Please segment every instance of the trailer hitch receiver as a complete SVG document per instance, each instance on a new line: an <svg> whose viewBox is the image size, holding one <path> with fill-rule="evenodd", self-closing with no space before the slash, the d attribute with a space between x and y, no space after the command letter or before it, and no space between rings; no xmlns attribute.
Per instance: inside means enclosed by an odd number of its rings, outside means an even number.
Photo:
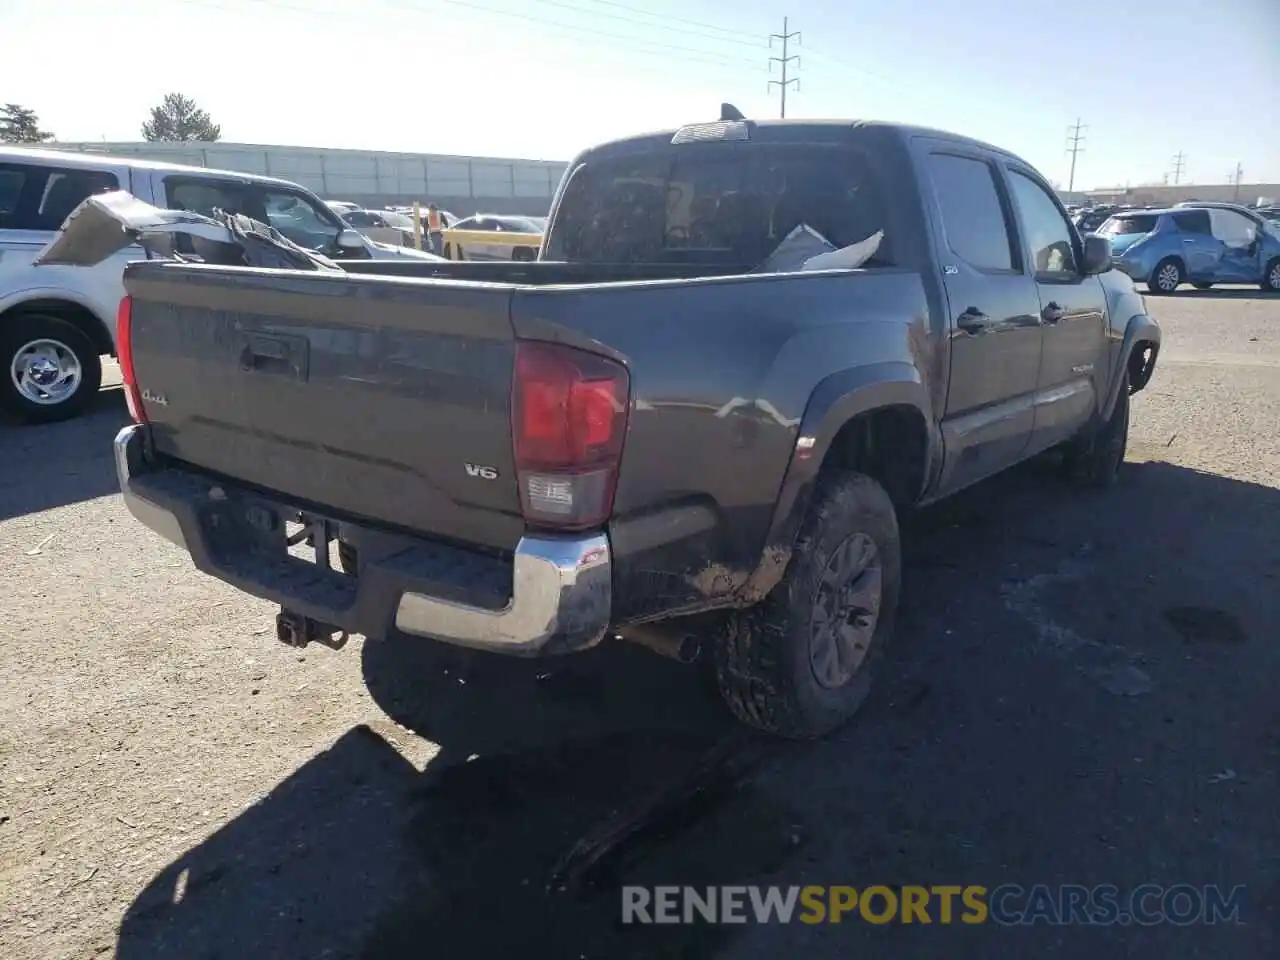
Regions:
<svg viewBox="0 0 1280 960"><path fill-rule="evenodd" d="M290 646L301 649L313 641L335 650L341 649L349 638L348 632L331 624L308 617L282 607L276 618L276 631L277 639Z"/></svg>

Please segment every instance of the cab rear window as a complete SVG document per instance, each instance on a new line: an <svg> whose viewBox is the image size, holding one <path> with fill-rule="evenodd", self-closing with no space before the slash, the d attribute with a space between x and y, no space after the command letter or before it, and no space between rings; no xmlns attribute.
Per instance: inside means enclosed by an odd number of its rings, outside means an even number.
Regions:
<svg viewBox="0 0 1280 960"><path fill-rule="evenodd" d="M589 161L574 172L563 194L552 233L554 248L548 251L549 258L598 263L692 263L738 267L748 271L763 262L797 225L805 224L838 247L856 243L885 228L884 195L864 154L854 149L838 147L742 143L686 144L617 159ZM887 235L870 267L892 264L892 238Z"/></svg>

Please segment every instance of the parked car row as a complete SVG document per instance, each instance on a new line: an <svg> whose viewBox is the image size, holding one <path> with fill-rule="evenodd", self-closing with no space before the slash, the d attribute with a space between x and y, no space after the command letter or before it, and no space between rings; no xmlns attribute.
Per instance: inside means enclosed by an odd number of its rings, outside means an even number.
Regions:
<svg viewBox="0 0 1280 960"><path fill-rule="evenodd" d="M482 214L461 218L447 211L439 211L444 225L442 254L448 259L531 261L536 258L546 226L546 218L516 215ZM329 206L350 225L372 239L423 249L431 249L427 231L425 208L420 208L419 226L416 231L411 207L392 207L382 210L363 209L347 201L328 201Z"/></svg>
<svg viewBox="0 0 1280 960"><path fill-rule="evenodd" d="M31 265L35 255L52 239L67 217L90 195L123 189L149 204L210 214L215 208L246 215L275 228L292 242L336 260L434 258L423 252L370 239L350 226L317 196L295 183L256 175L98 155L5 147L0 148L0 406L27 422L65 419L79 413L97 390L101 379L101 355L113 355L116 309L124 293L122 279L125 263L145 257L140 247L129 247L92 268Z"/></svg>
<svg viewBox="0 0 1280 960"><path fill-rule="evenodd" d="M1190 201L1169 208L1129 210L1111 216L1097 231L1111 241L1114 266L1156 294L1171 294L1187 281L1202 291L1218 283L1257 284L1267 292L1280 292L1280 227L1253 209L1232 204Z"/></svg>
<svg viewBox="0 0 1280 960"><path fill-rule="evenodd" d="M526 217L478 214L457 222L444 233L443 256L453 260L506 260L529 261L535 260L543 239L545 220Z"/></svg>

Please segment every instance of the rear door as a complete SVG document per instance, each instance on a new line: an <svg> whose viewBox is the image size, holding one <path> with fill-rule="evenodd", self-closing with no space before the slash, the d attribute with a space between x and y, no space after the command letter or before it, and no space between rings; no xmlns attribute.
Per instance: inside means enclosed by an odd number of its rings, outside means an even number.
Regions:
<svg viewBox="0 0 1280 960"><path fill-rule="evenodd" d="M951 368L946 411L942 426L947 453L941 485L949 491L979 480L1018 460L1028 445L1034 424L1033 404L1041 352L1040 308L1035 286L1013 242L1012 207L991 157L954 144L926 141L926 176L934 191L930 210L936 252L947 294L950 330Z"/></svg>
<svg viewBox="0 0 1280 960"><path fill-rule="evenodd" d="M1009 163L1006 170L1017 213L1021 250L1034 277L1039 299L1039 316L1044 331L1035 403L1034 435L1029 453L1049 448L1074 434L1094 412L1108 371L1104 365L1107 300L1099 277L1080 274L1081 253L1077 235L1049 186L1029 168Z"/></svg>
<svg viewBox="0 0 1280 960"><path fill-rule="evenodd" d="M1211 223L1208 211L1203 209L1187 209L1169 215L1179 234L1187 278L1195 282L1213 282L1220 270L1226 246L1212 234Z"/></svg>
<svg viewBox="0 0 1280 960"><path fill-rule="evenodd" d="M52 240L65 219L88 195L131 187L127 168L112 166L93 167L73 166L61 167L50 161L10 159L11 155L0 158L0 311L33 296L58 295L73 296L94 312L109 330L123 292L122 275L126 262L146 256L137 245L123 249L93 271L71 266L48 265L35 270L31 260Z"/></svg>

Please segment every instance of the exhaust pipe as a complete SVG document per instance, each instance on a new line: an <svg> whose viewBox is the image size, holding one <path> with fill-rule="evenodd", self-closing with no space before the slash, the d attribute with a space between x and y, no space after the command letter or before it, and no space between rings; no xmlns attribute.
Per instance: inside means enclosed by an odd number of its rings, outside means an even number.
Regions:
<svg viewBox="0 0 1280 960"><path fill-rule="evenodd" d="M638 625L625 628L618 634L621 638L646 648L658 654L681 663L689 664L697 660L701 650L701 638L678 628L665 629L652 625Z"/></svg>

